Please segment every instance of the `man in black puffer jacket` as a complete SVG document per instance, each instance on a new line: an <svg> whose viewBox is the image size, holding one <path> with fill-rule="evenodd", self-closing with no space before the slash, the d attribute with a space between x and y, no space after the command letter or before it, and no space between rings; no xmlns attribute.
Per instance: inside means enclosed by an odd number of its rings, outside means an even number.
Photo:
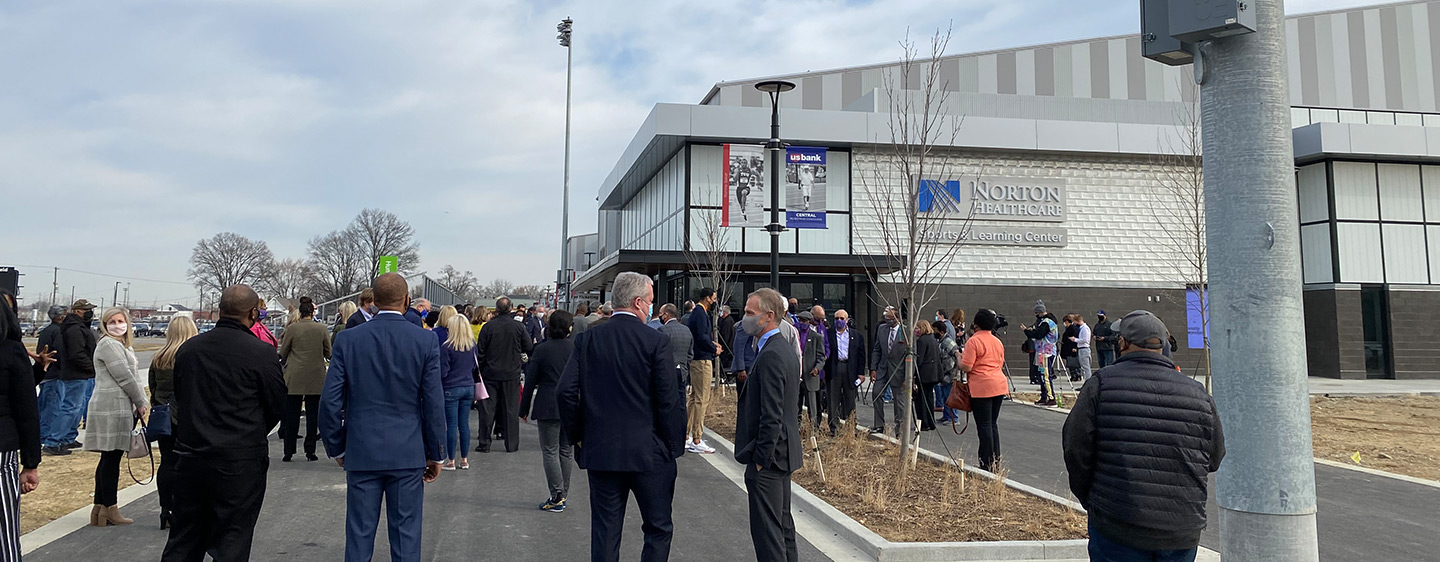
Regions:
<svg viewBox="0 0 1440 562"><path fill-rule="evenodd" d="M1123 317L1113 328L1120 339L1120 358L1084 384L1063 429L1063 447L1071 490L1088 511L1091 561L1143 559L1160 560L1194 560L1201 532L1206 526L1208 474L1218 470L1225 451L1222 429L1213 399L1199 383L1179 373L1173 362L1162 354L1169 333L1163 323L1151 313L1140 309Z"/></svg>

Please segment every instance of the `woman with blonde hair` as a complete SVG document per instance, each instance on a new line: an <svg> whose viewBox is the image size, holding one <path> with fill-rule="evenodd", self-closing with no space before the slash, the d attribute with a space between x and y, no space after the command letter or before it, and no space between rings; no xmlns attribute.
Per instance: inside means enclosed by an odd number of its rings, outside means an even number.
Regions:
<svg viewBox="0 0 1440 562"><path fill-rule="evenodd" d="M359 310L358 306L352 301L345 301L340 305L337 319L331 331L330 337L333 343L335 336L346 328L346 321Z"/></svg>
<svg viewBox="0 0 1440 562"><path fill-rule="evenodd" d="M921 424L921 431L933 431L936 427L934 419L934 398L933 387L941 380L941 352L931 323L922 319L915 322L914 328L915 342L915 359L917 380L912 393L912 403L917 419Z"/></svg>
<svg viewBox="0 0 1440 562"><path fill-rule="evenodd" d="M481 329L487 320L490 314L488 307L482 305L477 307L472 311L473 315L469 316L472 332L477 340Z"/></svg>
<svg viewBox="0 0 1440 562"><path fill-rule="evenodd" d="M91 526L128 525L134 521L124 517L119 513L117 498L121 459L130 447L130 436L136 420L145 416L149 405L138 371L138 362L133 350L134 335L128 311L123 308L111 308L99 317L102 334L94 353L95 389L88 406L88 415L85 426L84 450L102 453L95 474L94 504L91 514Z"/></svg>
<svg viewBox="0 0 1440 562"><path fill-rule="evenodd" d="M198 334L197 326L191 317L177 316L172 319L167 330L165 346L154 355L148 373L152 402L155 407L170 407L174 393L173 374L176 355L183 343ZM173 417L171 415L172 425L171 434L157 437L161 459L156 481L160 511L160 526L163 530L169 527L171 519L172 494L177 456L174 452Z"/></svg>
<svg viewBox="0 0 1440 562"><path fill-rule="evenodd" d="M476 342L473 331L468 327L470 322L464 315L452 314L449 318L441 345L440 358L446 417L446 460L442 465L442 470L468 470L468 448L470 437L469 412L475 399L475 372L478 362ZM459 453L458 466L456 455L457 449Z"/></svg>

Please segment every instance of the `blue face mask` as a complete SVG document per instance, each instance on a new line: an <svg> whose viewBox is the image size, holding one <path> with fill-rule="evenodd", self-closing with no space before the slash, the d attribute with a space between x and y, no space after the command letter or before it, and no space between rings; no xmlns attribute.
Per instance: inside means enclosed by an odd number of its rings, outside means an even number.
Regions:
<svg viewBox="0 0 1440 562"><path fill-rule="evenodd" d="M262 320L266 319L268 314L268 310L262 308L259 312L259 318Z"/></svg>
<svg viewBox="0 0 1440 562"><path fill-rule="evenodd" d="M648 306L647 311L647 318L653 318L654 316L654 306L653 302Z"/></svg>

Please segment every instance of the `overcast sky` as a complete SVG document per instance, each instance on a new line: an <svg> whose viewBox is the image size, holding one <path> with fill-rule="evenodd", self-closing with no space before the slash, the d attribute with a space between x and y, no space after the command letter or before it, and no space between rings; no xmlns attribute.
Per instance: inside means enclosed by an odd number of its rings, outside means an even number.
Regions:
<svg viewBox="0 0 1440 562"><path fill-rule="evenodd" d="M436 272L446 263L473 272L483 281L500 276L521 284L550 282L559 264L566 51L555 43L555 24L566 15L575 18L574 118L571 234L594 232L597 188L655 102L697 103L715 82L895 60L907 28L920 37L955 22L950 54L1138 32L1138 2L1105 0L761 1L364 1L360 0L132 1L0 1L0 225L0 265L23 265L26 300L50 291L51 265L95 274L60 271L60 294L109 301L115 281L129 282L136 305L197 299L184 274L195 241L226 230L265 241L278 258L302 257L307 239L343 226L363 207L387 208L415 226L423 257L418 269ZM1292 13L1361 5L1367 2L1313 0L1287 2Z"/></svg>

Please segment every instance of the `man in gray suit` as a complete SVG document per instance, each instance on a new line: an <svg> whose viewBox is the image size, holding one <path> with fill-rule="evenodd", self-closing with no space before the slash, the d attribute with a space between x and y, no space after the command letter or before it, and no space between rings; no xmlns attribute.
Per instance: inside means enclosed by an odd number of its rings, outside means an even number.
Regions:
<svg viewBox="0 0 1440 562"><path fill-rule="evenodd" d="M758 340L759 353L738 402L736 432L736 460L746 465L745 480L749 503L749 524L758 562L784 561L793 562L799 560L794 523L790 512L791 492L791 474L802 466L798 420L800 358L792 344L779 337L781 320L786 310L785 300L776 290L765 288L752 293L747 300L743 325L746 332Z"/></svg>
<svg viewBox="0 0 1440 562"><path fill-rule="evenodd" d="M685 389L689 379L689 363L693 356L693 337L689 328L678 320L679 314L675 305L667 303L660 308L658 317L661 323L659 331L670 339L673 358L679 380L678 386L682 400L685 395ZM687 438L687 445L691 444Z"/></svg>
<svg viewBox="0 0 1440 562"><path fill-rule="evenodd" d="M872 383L871 395L874 417L874 426L870 429L871 433L880 433L885 431L887 427L884 410L886 390L892 388L898 397L891 402L895 420L892 425L898 428L898 423L903 419L901 405L898 395L903 385L903 377L891 375L895 368L901 366L892 358L899 351L903 359L904 336L900 332L897 312L891 307L887 307L884 313L884 320L878 327L870 359L870 376Z"/></svg>

